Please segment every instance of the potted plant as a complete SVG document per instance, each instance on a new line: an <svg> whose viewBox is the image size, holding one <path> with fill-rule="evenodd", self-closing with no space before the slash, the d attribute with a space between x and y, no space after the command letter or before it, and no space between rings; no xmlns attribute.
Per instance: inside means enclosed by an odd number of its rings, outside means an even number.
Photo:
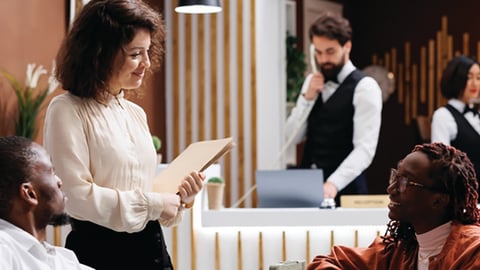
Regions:
<svg viewBox="0 0 480 270"><path fill-rule="evenodd" d="M161 152L160 152L162 144L161 139L157 136L156 135L152 135L152 139L155 150L157 154L157 157L158 163L161 163L162 157Z"/></svg>
<svg viewBox="0 0 480 270"><path fill-rule="evenodd" d="M223 208L223 203L224 185L224 179L218 176L214 177L212 177L207 180L206 184L208 203L208 208L211 210L218 210L222 208Z"/></svg>
<svg viewBox="0 0 480 270"><path fill-rule="evenodd" d="M18 107L18 114L15 125L15 135L26 137L32 139L34 139L37 133L36 117L42 109L42 106L49 95L55 91L58 87L59 83L55 78L55 62L53 62L51 71L48 80L48 85L45 87L39 86L39 80L41 76L49 72L41 65L37 65L33 63L27 65L25 84L21 85L19 81L10 73L0 68L0 75L7 79L16 94Z"/></svg>

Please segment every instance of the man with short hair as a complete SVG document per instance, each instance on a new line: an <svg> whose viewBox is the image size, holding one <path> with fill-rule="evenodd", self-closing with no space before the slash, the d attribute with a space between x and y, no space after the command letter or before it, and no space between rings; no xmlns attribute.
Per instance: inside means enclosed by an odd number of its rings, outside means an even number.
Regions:
<svg viewBox="0 0 480 270"><path fill-rule="evenodd" d="M433 269L480 269L480 227L479 222L480 212L477 206L477 188L478 184L473 165L465 153L451 146L440 143L417 145L412 152L399 162L397 169L392 169L387 191L390 197L389 214L390 221L385 236L376 238L368 248L352 248L341 246L334 246L330 255L326 256L320 255L316 256L308 266L307 270L336 269L369 269L416 269L420 270Z"/></svg>
<svg viewBox="0 0 480 270"><path fill-rule="evenodd" d="M55 174L50 158L45 149L39 145L26 138L15 136L0 137L0 269L17 270L33 269L38 270L48 270L93 269L87 266L81 265L73 252L65 248L53 246L46 242L46 225L63 225L67 223L68 217L64 210L66 197L61 189L62 182Z"/></svg>
<svg viewBox="0 0 480 270"><path fill-rule="evenodd" d="M348 21L339 14L325 12L318 17L310 27L309 34L312 48L310 52L314 58L313 72L306 77L295 107L287 120L285 129L287 143L299 143L306 137L302 159L298 167L305 168L317 168L322 169L325 177L325 183L323 192L325 198L335 198L338 205L340 195L353 194L368 194L367 184L364 172L370 165L375 155L381 125L382 95L379 85L372 77L367 76L353 65L350 59L350 54L352 47L352 30Z"/></svg>

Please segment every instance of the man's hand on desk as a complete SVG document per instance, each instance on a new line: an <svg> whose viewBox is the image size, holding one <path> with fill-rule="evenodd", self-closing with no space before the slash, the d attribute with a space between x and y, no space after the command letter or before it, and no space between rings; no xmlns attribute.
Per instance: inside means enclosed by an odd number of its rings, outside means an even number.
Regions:
<svg viewBox="0 0 480 270"><path fill-rule="evenodd" d="M327 182L324 183L324 198L335 198L335 197L337 194L337 189L335 185L327 181Z"/></svg>

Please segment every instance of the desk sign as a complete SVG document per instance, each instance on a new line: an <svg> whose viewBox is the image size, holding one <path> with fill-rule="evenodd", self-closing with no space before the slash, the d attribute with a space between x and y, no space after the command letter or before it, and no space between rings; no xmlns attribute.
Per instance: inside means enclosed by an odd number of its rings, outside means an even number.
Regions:
<svg viewBox="0 0 480 270"><path fill-rule="evenodd" d="M342 208L386 208L390 201L388 195L342 195L340 198L340 203Z"/></svg>

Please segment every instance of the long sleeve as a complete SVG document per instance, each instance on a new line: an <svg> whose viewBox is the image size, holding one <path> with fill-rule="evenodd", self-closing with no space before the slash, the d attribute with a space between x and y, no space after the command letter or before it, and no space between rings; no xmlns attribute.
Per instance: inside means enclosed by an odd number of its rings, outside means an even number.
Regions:
<svg viewBox="0 0 480 270"><path fill-rule="evenodd" d="M365 77L357 84L353 100L353 104L355 108L353 119L354 123L353 140L353 149L351 152L334 172L330 176L327 181L331 182L340 190L346 186L365 170L371 163L374 157L377 147L381 123L382 99L381 89L373 78L369 77Z"/></svg>
<svg viewBox="0 0 480 270"><path fill-rule="evenodd" d="M112 97L107 104L101 104L93 100L81 99L70 94L64 94L54 98L48 107L44 129L44 146L50 154L57 174L63 180L63 188L68 198L66 206L68 213L76 219L90 221L117 231L134 232L142 230L148 221L159 219L163 206L162 194L152 192L152 184L156 167L156 157L144 112L139 106L120 97ZM179 211L179 215L171 220L162 220L162 224L172 225L180 222L183 211Z"/></svg>
<svg viewBox="0 0 480 270"><path fill-rule="evenodd" d="M440 107L433 113L431 127L431 142L442 142L450 146L451 141L455 139L457 135L458 130L457 129L457 125L451 113L444 107Z"/></svg>
<svg viewBox="0 0 480 270"><path fill-rule="evenodd" d="M376 270L399 269L415 269L416 257L416 249L408 251L409 252L404 251L402 246L385 251L381 237L376 237L370 246L366 248L353 248L342 246L336 246L332 247L331 254L327 255L317 255L307 266L307 270L323 270L327 269L350 270Z"/></svg>
<svg viewBox="0 0 480 270"><path fill-rule="evenodd" d="M302 94L306 92L313 76L313 74L309 74L306 78L302 86L301 93L296 101L296 105L293 109L286 122L285 128L286 144L292 145L300 143L305 136L307 127L307 118L309 114L315 103L315 100L306 100Z"/></svg>

